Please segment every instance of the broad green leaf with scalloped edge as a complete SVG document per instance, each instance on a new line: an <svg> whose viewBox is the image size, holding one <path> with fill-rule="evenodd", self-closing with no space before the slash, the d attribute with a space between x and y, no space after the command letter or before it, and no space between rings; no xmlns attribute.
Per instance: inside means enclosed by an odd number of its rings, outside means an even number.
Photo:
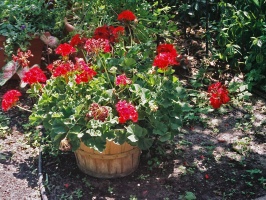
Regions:
<svg viewBox="0 0 266 200"><path fill-rule="evenodd" d="M134 135L139 138L145 136L147 134L147 130L144 128L143 128L136 124L133 124L129 125L127 128L126 126L127 133Z"/></svg>
<svg viewBox="0 0 266 200"><path fill-rule="evenodd" d="M143 138L137 142L137 145L140 149L145 150L149 149L151 147L153 143L153 139L149 138Z"/></svg>
<svg viewBox="0 0 266 200"><path fill-rule="evenodd" d="M172 136L170 132L168 132L165 134L160 136L159 139L161 142L165 142L171 139Z"/></svg>

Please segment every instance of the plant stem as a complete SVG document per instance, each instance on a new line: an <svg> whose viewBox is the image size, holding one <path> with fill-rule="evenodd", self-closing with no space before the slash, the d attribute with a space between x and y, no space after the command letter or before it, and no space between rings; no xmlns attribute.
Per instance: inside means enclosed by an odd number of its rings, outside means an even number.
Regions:
<svg viewBox="0 0 266 200"><path fill-rule="evenodd" d="M128 88L126 87L123 88L119 91L115 94L118 94L122 92L126 89Z"/></svg>
<svg viewBox="0 0 266 200"><path fill-rule="evenodd" d="M99 57L101 62L103 66L107 77L110 84L113 90L113 88L114 88L112 84L107 70L105 65L102 60L100 56Z"/></svg>
<svg viewBox="0 0 266 200"><path fill-rule="evenodd" d="M18 108L28 112L32 113L32 111L22 107L18 105L16 105Z"/></svg>

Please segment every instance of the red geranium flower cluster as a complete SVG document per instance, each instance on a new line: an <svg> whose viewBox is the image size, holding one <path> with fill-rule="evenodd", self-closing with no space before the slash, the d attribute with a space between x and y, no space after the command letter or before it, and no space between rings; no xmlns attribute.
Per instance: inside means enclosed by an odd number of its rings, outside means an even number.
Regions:
<svg viewBox="0 0 266 200"><path fill-rule="evenodd" d="M2 110L5 111L9 110L13 105L15 105L21 95L21 93L19 91L15 90L11 90L7 92L3 95L2 106Z"/></svg>
<svg viewBox="0 0 266 200"><path fill-rule="evenodd" d="M95 39L106 39L110 41L112 43L117 42L118 40L119 35L122 35L124 32L124 27L120 26L116 27L112 26L105 26L107 25L100 27L96 28L93 37Z"/></svg>
<svg viewBox="0 0 266 200"><path fill-rule="evenodd" d="M177 57L178 55L176 51L176 50L172 44L159 44L157 48L157 53L156 57L155 57L153 62L153 66L157 66L159 68L163 70L167 70L168 66L173 66L181 64L177 61Z"/></svg>
<svg viewBox="0 0 266 200"><path fill-rule="evenodd" d="M177 56L177 54L176 50L172 44L160 44L159 46L158 44L157 50L157 54L164 53L170 53L174 56Z"/></svg>
<svg viewBox="0 0 266 200"><path fill-rule="evenodd" d="M132 11L128 10L126 10L124 11L119 14L117 19L120 21L132 21L136 20L136 16L135 15Z"/></svg>
<svg viewBox="0 0 266 200"><path fill-rule="evenodd" d="M78 45L83 44L85 42L85 38L81 38L80 35L81 34L77 34L75 35L74 35L70 41L70 43L69 44L74 47Z"/></svg>
<svg viewBox="0 0 266 200"><path fill-rule="evenodd" d="M100 53L101 52L107 53L111 51L111 48L109 40L105 39L100 39L102 38L98 39L91 38L87 39L84 47L89 54L96 54L96 55Z"/></svg>
<svg viewBox="0 0 266 200"><path fill-rule="evenodd" d="M109 112L106 106L100 106L100 105L96 103L92 103L90 107L90 111L91 111L88 115L87 113L87 117L92 117L96 120L98 120L104 122L109 115Z"/></svg>
<svg viewBox="0 0 266 200"><path fill-rule="evenodd" d="M116 85L120 85L124 86L128 84L131 84L133 82L128 78L127 78L125 74L121 74L123 75L118 75L116 78Z"/></svg>
<svg viewBox="0 0 266 200"><path fill-rule="evenodd" d="M119 115L119 123L123 124L124 123L128 120L132 120L133 122L137 122L138 120L138 114L136 109L132 104L128 103L124 100L122 101L120 100L116 105L116 109Z"/></svg>
<svg viewBox="0 0 266 200"><path fill-rule="evenodd" d="M76 63L75 68L77 71L80 71L80 73L76 75L76 79L75 80L77 84L81 84L79 83L85 82L85 83L91 80L97 73L93 69L88 66L82 58L78 59L76 59Z"/></svg>
<svg viewBox="0 0 266 200"><path fill-rule="evenodd" d="M55 50L56 54L59 54L64 57L69 55L69 54L77 52L76 51L76 49L72 46L70 44L64 43L62 44L60 44Z"/></svg>
<svg viewBox="0 0 266 200"><path fill-rule="evenodd" d="M17 55L12 55L12 58L14 62L18 62L19 65L23 67L28 67L30 62L28 59L29 57L33 57L33 55L29 49L27 52L22 52L19 48L17 51Z"/></svg>
<svg viewBox="0 0 266 200"><path fill-rule="evenodd" d="M47 69L51 72L54 77L63 76L67 75L67 73L73 71L74 69L74 63L71 61L70 60L66 61L57 60L55 61L51 64L47 66Z"/></svg>
<svg viewBox="0 0 266 200"><path fill-rule="evenodd" d="M47 78L42 70L37 66L32 68L29 71L25 72L24 76L22 80L27 83L31 85L31 84L38 83L45 83L47 80Z"/></svg>
<svg viewBox="0 0 266 200"><path fill-rule="evenodd" d="M230 97L228 96L229 92L228 91L224 85L221 84L223 83L218 82L213 84L208 87L208 92L211 96L210 97L210 104L211 104L213 108L217 109L223 104L225 104L229 102L230 101Z"/></svg>

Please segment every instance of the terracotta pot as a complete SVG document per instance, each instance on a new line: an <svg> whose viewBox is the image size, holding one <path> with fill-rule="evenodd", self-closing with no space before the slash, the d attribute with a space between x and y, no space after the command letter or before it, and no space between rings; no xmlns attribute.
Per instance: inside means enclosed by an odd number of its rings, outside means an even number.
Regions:
<svg viewBox="0 0 266 200"><path fill-rule="evenodd" d="M82 143L79 149L75 153L77 164L80 170L85 173L94 177L101 178L111 178L122 177L126 176L130 174L136 170L139 164L139 160L141 151L138 147L134 147L126 143L119 145L111 141L107 141L106 148L102 153L98 152L93 149L88 147Z"/></svg>
<svg viewBox="0 0 266 200"><path fill-rule="evenodd" d="M68 22L67 18L64 18L64 20L65 28L68 33L72 32L75 28L75 27Z"/></svg>
<svg viewBox="0 0 266 200"><path fill-rule="evenodd" d="M0 69L4 66L6 62L5 61L6 58L4 50L4 43L6 39L5 37L0 35Z"/></svg>
<svg viewBox="0 0 266 200"><path fill-rule="evenodd" d="M34 56L29 58L30 63L30 67L36 64L37 64L40 66L41 66L41 62L42 52L44 46L44 42L38 37L36 37L31 40L30 39L30 44L28 48L32 53ZM6 57L4 51L4 49L1 49L0 52L0 70L7 62ZM0 48L3 47L3 43L4 43L6 38L4 36L0 36ZM14 74L14 75L11 79L17 80L20 79L18 75L16 74Z"/></svg>
<svg viewBox="0 0 266 200"><path fill-rule="evenodd" d="M42 50L43 52L44 42L38 37L33 38L30 42L30 45L28 49L29 49L34 56L29 58L30 64L31 66L37 64L40 66L41 66Z"/></svg>
<svg viewBox="0 0 266 200"><path fill-rule="evenodd" d="M31 66L35 64L41 65L41 62L42 52L44 45L43 41L38 37L36 37L31 40L30 39L30 44L28 49L31 51L34 56L29 58L30 63L30 67ZM4 36L0 36L0 68L1 68L7 63L5 54L4 49L3 43L5 42L6 38Z"/></svg>

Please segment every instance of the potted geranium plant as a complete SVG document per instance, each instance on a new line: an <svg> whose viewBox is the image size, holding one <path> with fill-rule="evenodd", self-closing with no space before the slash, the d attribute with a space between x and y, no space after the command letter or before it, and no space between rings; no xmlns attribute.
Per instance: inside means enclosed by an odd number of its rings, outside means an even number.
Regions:
<svg viewBox="0 0 266 200"><path fill-rule="evenodd" d="M172 140L182 126L182 112L186 104L184 99L186 95L179 80L174 74L173 67L178 66L180 57L175 49L174 45L165 43L158 46L153 42L149 41L145 43L124 42L135 39L125 32L125 28L136 20L136 16L129 9L117 15L122 26L106 26L97 28L91 37L86 37L78 34L73 37L69 43L60 44L55 51L62 58L55 61L47 67L51 74L49 80L38 67L34 67L24 74L23 81L31 86L28 91L32 97L36 97L37 101L30 116L30 122L34 125L42 124L47 134L56 147L65 150L71 150L75 153L79 167L84 172L97 177L114 177L127 175L137 168L140 150L149 149L156 141L165 142ZM6 111L18 100L20 93L14 90L6 94L2 102L2 109ZM83 57L75 57L77 51L83 51ZM98 161L105 156L107 162ZM115 145L115 150L109 149ZM116 166L120 163L122 167ZM97 166L101 162L101 167Z"/></svg>

